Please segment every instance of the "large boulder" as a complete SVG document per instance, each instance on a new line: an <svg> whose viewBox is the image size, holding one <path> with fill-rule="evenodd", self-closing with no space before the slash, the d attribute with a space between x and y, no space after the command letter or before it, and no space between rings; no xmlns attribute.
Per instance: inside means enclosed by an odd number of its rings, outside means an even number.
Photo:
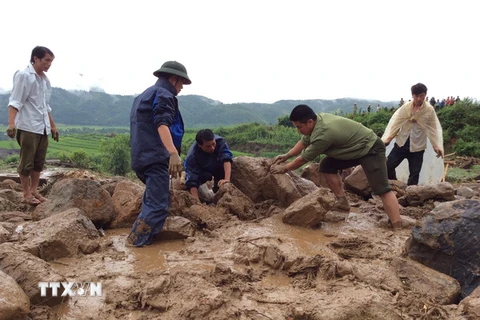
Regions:
<svg viewBox="0 0 480 320"><path fill-rule="evenodd" d="M232 171L231 182L254 202L258 202L266 200L263 194L263 189L266 188L265 184L267 183L266 178L270 175L268 170L272 162L265 158L257 158L244 156L234 157L232 164ZM263 185L263 187L258 187Z"/></svg>
<svg viewBox="0 0 480 320"><path fill-rule="evenodd" d="M122 180L116 184L113 194L112 199L115 215L109 226L111 228L119 228L130 227L132 226L141 210L142 200L145 187L129 180Z"/></svg>
<svg viewBox="0 0 480 320"><path fill-rule="evenodd" d="M319 170L319 163L311 163L303 168L301 173L301 177L309 180L313 182L314 182L315 186L328 188L328 184L325 178L324 174L320 173Z"/></svg>
<svg viewBox="0 0 480 320"><path fill-rule="evenodd" d="M188 191L184 190L179 190L173 189L171 191L169 211L169 216L185 216L185 211L192 206L201 204L200 200L192 196Z"/></svg>
<svg viewBox="0 0 480 320"><path fill-rule="evenodd" d="M45 304L51 306L57 305L65 301L68 297L61 297L60 295L56 297L50 296L42 297L38 282L61 282L67 280L59 274L51 267L49 263L29 253L23 251L17 246L11 243L4 243L0 245L0 269L14 279L20 286L28 297L31 304Z"/></svg>
<svg viewBox="0 0 480 320"><path fill-rule="evenodd" d="M26 319L29 312L30 306L30 301L27 295L23 291L21 287L16 283L14 279L0 270L0 281L1 285L0 296L0 320L19 320Z"/></svg>
<svg viewBox="0 0 480 320"><path fill-rule="evenodd" d="M232 176L231 181L238 189L256 203L272 199L277 201L284 207L288 206L305 195L318 189L318 187L311 181L300 177L292 171L287 174L270 174L270 168L272 164L272 159L247 157L245 156L235 157L232 166Z"/></svg>
<svg viewBox="0 0 480 320"><path fill-rule="evenodd" d="M421 224L413 228L411 236L406 245L406 252L409 257L422 263L429 267L453 277L458 280L462 288L463 296L467 295L475 289L480 283L480 257L478 253L478 245L480 238L480 200L458 200L440 204L427 216L423 220Z"/></svg>
<svg viewBox="0 0 480 320"><path fill-rule="evenodd" d="M360 166L356 166L352 173L344 179L345 188L350 191L361 196L365 197L370 196L372 190L369 184L368 180L362 167L362 166L358 165Z"/></svg>
<svg viewBox="0 0 480 320"><path fill-rule="evenodd" d="M213 230L219 228L225 224L231 219L231 215L228 214L225 208L223 208L202 204L195 204L186 209L181 213L184 217L193 222L198 229L204 229Z"/></svg>
<svg viewBox="0 0 480 320"><path fill-rule="evenodd" d="M20 245L22 249L44 260L49 261L64 257L68 257L83 253L91 253L93 245L98 245L94 240L99 237L99 233L91 221L83 215L83 211L77 208L72 208L63 212L36 222L30 222L26 224L20 234Z"/></svg>
<svg viewBox="0 0 480 320"><path fill-rule="evenodd" d="M477 287L469 296L462 300L459 304L460 307L463 307L464 314L466 317L466 319L480 319L480 287Z"/></svg>
<svg viewBox="0 0 480 320"><path fill-rule="evenodd" d="M318 163L311 163L303 168L301 172L301 177L309 180L313 182L316 186L321 187L329 188L328 184L325 178L325 175L319 172L319 168L320 164ZM351 167L340 171L340 176L343 182L354 171L355 167Z"/></svg>
<svg viewBox="0 0 480 320"><path fill-rule="evenodd" d="M328 188L319 188L318 190L305 196L291 204L285 211L283 218L283 222L289 224L311 228L316 228L321 226L321 222L325 220L325 216L335 201L335 198Z"/></svg>
<svg viewBox="0 0 480 320"><path fill-rule="evenodd" d="M228 213L238 216L240 220L252 220L256 218L255 211L255 207L253 201L245 195L237 188L231 183L229 183L221 186L218 191L215 195L213 199L219 208L225 208Z"/></svg>
<svg viewBox="0 0 480 320"><path fill-rule="evenodd" d="M405 199L409 206L416 206L424 204L427 200L433 200L450 201L455 200L455 189L450 183L446 182L441 182L441 183L425 185L414 185L408 186L405 190Z"/></svg>
<svg viewBox="0 0 480 320"><path fill-rule="evenodd" d="M23 192L18 192L14 190L10 189L0 189L0 211L22 211L26 212L31 210L32 208L30 205L24 202Z"/></svg>
<svg viewBox="0 0 480 320"><path fill-rule="evenodd" d="M157 239L162 240L171 240L184 239L195 236L196 229L193 223L189 220L183 217L177 216L169 216L166 220L160 233L158 234Z"/></svg>
<svg viewBox="0 0 480 320"><path fill-rule="evenodd" d="M85 216L89 218L98 228L112 220L115 214L114 208L110 194L104 189L98 181L89 179L62 179L54 184L48 195L49 200L39 205L35 210L33 216L36 221L64 211L71 208L78 208L83 210Z"/></svg>
<svg viewBox="0 0 480 320"><path fill-rule="evenodd" d="M460 285L456 279L445 274L429 268L415 261L408 259L396 258L391 261L391 266L395 269L395 273L402 282L403 286L413 291L428 297L433 301L438 303L447 305L456 303L460 294Z"/></svg>
<svg viewBox="0 0 480 320"><path fill-rule="evenodd" d="M357 279L370 285L390 292L393 294L403 291L412 291L422 296L426 300L430 300L443 305L457 303L460 291L460 286L457 280L440 272L427 267L414 260L396 257L390 261L380 260L370 260L354 262L353 271Z"/></svg>

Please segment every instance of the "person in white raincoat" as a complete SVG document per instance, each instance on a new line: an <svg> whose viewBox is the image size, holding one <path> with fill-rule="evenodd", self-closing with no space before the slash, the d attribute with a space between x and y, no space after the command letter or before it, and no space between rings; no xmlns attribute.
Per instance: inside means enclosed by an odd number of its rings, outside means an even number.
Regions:
<svg viewBox="0 0 480 320"><path fill-rule="evenodd" d="M444 153L443 142L442 129L434 108L425 99L427 92L427 87L421 83L417 83L411 87L412 96L412 100L402 105L392 116L382 137L383 142L387 145L395 138L395 144L387 159L388 179L397 180L395 168L405 159L408 159L409 171L408 185L417 185L422 167L424 153L427 146L427 138L429 139L434 151L438 157L443 157Z"/></svg>

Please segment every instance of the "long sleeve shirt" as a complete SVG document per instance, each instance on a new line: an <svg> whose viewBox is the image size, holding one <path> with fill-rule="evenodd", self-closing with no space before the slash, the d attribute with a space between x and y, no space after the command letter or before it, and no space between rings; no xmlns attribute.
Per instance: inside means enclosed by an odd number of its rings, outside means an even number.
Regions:
<svg viewBox="0 0 480 320"><path fill-rule="evenodd" d="M51 127L49 117L51 110L49 103L52 90L50 82L47 75L39 76L31 64L26 69L17 71L14 76L13 83L13 88L9 100L9 106L15 107L18 111L15 120L15 124L17 128L26 131L39 134L49 134Z"/></svg>
<svg viewBox="0 0 480 320"><path fill-rule="evenodd" d="M198 187L205 182L205 172L208 175L214 175L219 172L223 172L223 165L225 161L233 162L232 161L233 156L227 144L223 138L215 134L216 147L213 153L204 152L196 142L190 147L185 160L186 184L187 189L194 187Z"/></svg>

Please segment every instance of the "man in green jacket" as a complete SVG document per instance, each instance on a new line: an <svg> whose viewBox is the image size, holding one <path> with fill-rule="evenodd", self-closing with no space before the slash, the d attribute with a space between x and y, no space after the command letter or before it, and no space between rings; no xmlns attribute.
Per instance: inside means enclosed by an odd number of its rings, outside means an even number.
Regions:
<svg viewBox="0 0 480 320"><path fill-rule="evenodd" d="M290 120L297 129L304 137L286 154L277 156L271 168L271 173L276 174L285 173L298 168L322 154L327 156L320 163L319 171L324 174L328 185L338 199L332 209L349 211L350 207L344 191L342 181L339 175L339 170L361 165L366 175L374 194L379 195L382 201L387 215L394 229L401 229L402 225L397 198L391 190L391 186L388 180L386 163L385 146L381 139L370 129L357 122L346 118L325 113L316 114L308 105L297 105L290 114ZM293 161L284 164L289 158L297 156Z"/></svg>

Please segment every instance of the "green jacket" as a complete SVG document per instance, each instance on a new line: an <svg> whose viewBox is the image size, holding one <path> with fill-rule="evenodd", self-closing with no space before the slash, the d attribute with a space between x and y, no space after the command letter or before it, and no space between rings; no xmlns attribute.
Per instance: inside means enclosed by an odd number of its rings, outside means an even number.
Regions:
<svg viewBox="0 0 480 320"><path fill-rule="evenodd" d="M377 139L377 135L370 129L357 122L350 119L326 113L319 113L317 119L315 126L312 132L309 136L303 136L301 141L306 147L301 154L302 158L307 161L311 161L321 154L325 154L330 157L341 160L348 160L360 158L367 154Z"/></svg>

